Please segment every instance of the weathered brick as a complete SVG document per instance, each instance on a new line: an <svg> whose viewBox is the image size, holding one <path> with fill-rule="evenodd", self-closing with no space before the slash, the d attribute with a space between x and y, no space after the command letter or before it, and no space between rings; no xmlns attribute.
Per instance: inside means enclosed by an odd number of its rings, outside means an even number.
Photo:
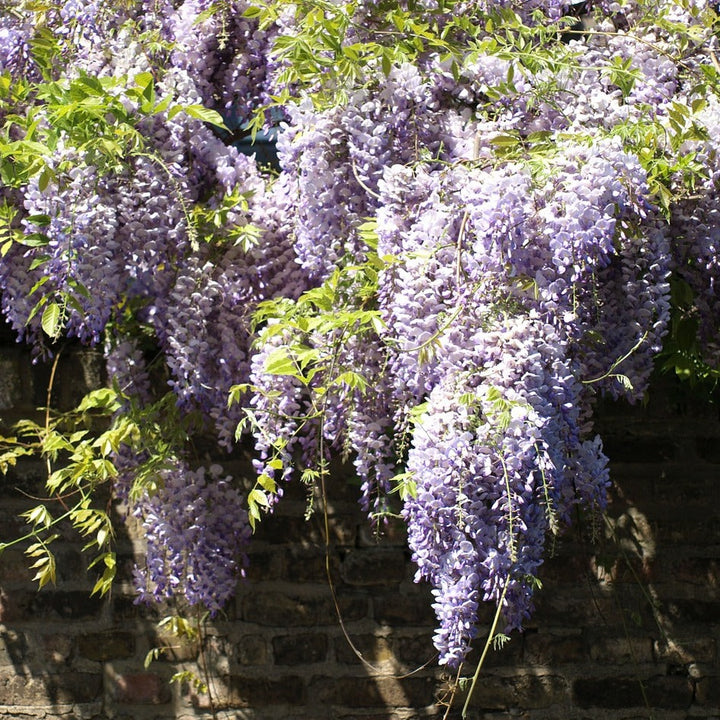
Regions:
<svg viewBox="0 0 720 720"><path fill-rule="evenodd" d="M715 639L707 636L691 638L674 636L669 642L663 641L655 641L653 649L656 662L663 662L672 664L705 663L714 663L717 655L717 648Z"/></svg>
<svg viewBox="0 0 720 720"><path fill-rule="evenodd" d="M143 603L136 602L136 598L123 595L118 595L112 597L112 608L113 616L117 621L125 620L140 619L144 620L157 621L164 615L159 608Z"/></svg>
<svg viewBox="0 0 720 720"><path fill-rule="evenodd" d="M285 572L283 579L291 583L304 584L327 584L327 576L325 550L321 547L298 547L290 546L285 550L284 557ZM329 559L330 563L331 577L336 585L339 580L339 559L335 551L331 551Z"/></svg>
<svg viewBox="0 0 720 720"><path fill-rule="evenodd" d="M328 640L326 635L306 633L282 636L273 638L272 643L275 665L301 665L322 662L327 658Z"/></svg>
<svg viewBox="0 0 720 720"><path fill-rule="evenodd" d="M185 638L179 638L171 634L160 631L152 634L152 643L153 647L163 650L156 659L161 662L170 662L174 663L183 662L189 662L197 659L199 652L198 642Z"/></svg>
<svg viewBox="0 0 720 720"><path fill-rule="evenodd" d="M115 583L120 584L124 584L127 586L132 586L134 579L134 572L139 561L143 561L145 559L126 551L122 552L118 550L116 553L116 570ZM94 567L101 573L101 568L96 566ZM97 578L93 576L93 581Z"/></svg>
<svg viewBox="0 0 720 720"><path fill-rule="evenodd" d="M288 501L287 494L283 498L283 503L278 507L279 512L266 517L258 526L256 537L259 541L275 544L296 544L311 543L322 547L325 543L325 526L320 512L315 512L308 521L304 519L305 503L293 503ZM354 546L356 542L358 522L367 522L356 514L337 512L329 515L329 538L332 545L347 546ZM349 506L353 512L358 507L354 504Z"/></svg>
<svg viewBox="0 0 720 720"><path fill-rule="evenodd" d="M428 588L419 589L412 594L388 593L378 592L373 594L374 618L381 624L394 626L417 625L434 626L436 618L431 606L432 600Z"/></svg>
<svg viewBox="0 0 720 720"><path fill-rule="evenodd" d="M237 662L241 665L247 666L254 665L262 665L271 662L271 653L268 648L268 644L265 636L261 635L244 635L236 644L235 655Z"/></svg>
<svg viewBox="0 0 720 720"><path fill-rule="evenodd" d="M28 529L27 524L17 514L28 508L24 504L20 505L7 499L6 495L17 495L16 491L11 485L11 481L5 476L0 475L0 497L3 497L3 501L0 506L0 542L12 542L26 533ZM22 549L18 547L4 551L22 554ZM5 552L0 559L0 566L4 563Z"/></svg>
<svg viewBox="0 0 720 720"><path fill-rule="evenodd" d="M643 589L637 581L632 583L603 586L601 591L595 589L588 592L588 581L584 580L578 585L571 587L566 586L546 587L536 595L536 611L526 625L530 628L541 626L548 628L576 628L610 626L621 628L628 623L634 628L648 629L648 633L657 631L657 626L653 610Z"/></svg>
<svg viewBox="0 0 720 720"><path fill-rule="evenodd" d="M242 617L244 621L262 625L287 627L310 626L317 624L320 614L319 608L325 603L324 598L291 596L278 592L271 592L267 593L253 593L243 599L243 606Z"/></svg>
<svg viewBox="0 0 720 720"><path fill-rule="evenodd" d="M406 562L404 553L395 549L368 548L360 550L352 551L344 558L341 568L341 577L348 585L365 586L387 586L394 583L400 583L406 575Z"/></svg>
<svg viewBox="0 0 720 720"><path fill-rule="evenodd" d="M675 506L669 506L663 511L653 513L654 526L657 541L664 544L679 543L698 545L711 545L720 544L720 518L713 504L705 502L694 506L683 504L683 512L678 514Z"/></svg>
<svg viewBox="0 0 720 720"><path fill-rule="evenodd" d="M104 600L96 596L89 597L89 591L72 591L44 590L39 592L31 591L0 591L0 622L7 623L34 620L77 620L98 617L102 610Z"/></svg>
<svg viewBox="0 0 720 720"><path fill-rule="evenodd" d="M43 705L91 702L100 697L102 690L102 676L98 674L70 672L52 674L32 675L23 672L11 673L5 671L0 676L0 705Z"/></svg>
<svg viewBox="0 0 720 720"><path fill-rule="evenodd" d="M666 601L663 608L669 618L677 622L690 622L713 623L720 622L720 600L706 600L682 598Z"/></svg>
<svg viewBox="0 0 720 720"><path fill-rule="evenodd" d="M359 527L359 547L396 547L407 548L407 530L406 526L400 519L394 518L389 518L387 522L379 523L373 526L364 521Z"/></svg>
<svg viewBox="0 0 720 720"><path fill-rule="evenodd" d="M43 662L50 665L63 666L69 665L73 656L75 646L75 642L72 636L60 633L44 634L41 637L41 653Z"/></svg>
<svg viewBox="0 0 720 720"><path fill-rule="evenodd" d="M522 663L524 641L522 635L515 633L500 648L491 642L490 648L486 654L484 662L484 667L497 667L513 665L517 666ZM487 634L481 634L472 643L472 648L466 659L466 668L471 675L472 669L479 661L485 648L487 638Z"/></svg>
<svg viewBox="0 0 720 720"><path fill-rule="evenodd" d="M353 514L338 514L330 515L329 520L329 537L331 545L335 547L353 547L357 544L358 532L358 523L359 519L357 513ZM365 527L367 524L363 517L359 521L363 524L359 527Z"/></svg>
<svg viewBox="0 0 720 720"><path fill-rule="evenodd" d="M246 571L246 579L248 583L253 584L263 581L279 579L285 577L286 567L284 561L284 552L282 548L269 550L258 550L250 546L248 553L249 562Z"/></svg>
<svg viewBox="0 0 720 720"><path fill-rule="evenodd" d="M692 585L702 586L705 593L717 595L720 590L720 559L709 557L693 557L683 553L663 561L662 573L664 577L670 580L673 584Z"/></svg>
<svg viewBox="0 0 720 720"><path fill-rule="evenodd" d="M243 598L242 605L242 616L245 621L267 626L296 627L323 625L336 625L337 617L332 599L327 592L321 596L305 596L285 594L279 592L253 593ZM344 621L361 619L367 616L368 604L365 597L345 594L338 594L338 602Z"/></svg>
<svg viewBox="0 0 720 720"><path fill-rule="evenodd" d="M606 665L618 665L653 662L653 642L651 638L626 636L612 637L600 636L593 634L588 637L590 657L593 661Z"/></svg>
<svg viewBox="0 0 720 720"><path fill-rule="evenodd" d="M36 560L25 555L25 548L30 546L28 541L2 553L0 557L0 581L5 586L16 585L26 585L36 586L32 579L36 571L30 567ZM56 581L60 584L64 581L86 580L85 562L79 547L57 542L51 546L56 563ZM17 526L18 532L27 532L28 528L21 528Z"/></svg>
<svg viewBox="0 0 720 720"><path fill-rule="evenodd" d="M696 450L698 457L704 461L711 463L720 464L720 443L717 437L698 437L696 440Z"/></svg>
<svg viewBox="0 0 720 720"><path fill-rule="evenodd" d="M542 575L543 583L577 583L579 579L588 577L591 573L592 548L576 548L576 552L568 554L567 549L561 554L559 553L553 557L546 560L542 567Z"/></svg>
<svg viewBox="0 0 720 720"><path fill-rule="evenodd" d="M122 704L147 705L157 705L169 703L171 699L171 693L170 686L167 680L153 673L131 673L123 674L111 672L108 678L108 687L111 698L116 702Z"/></svg>
<svg viewBox="0 0 720 720"><path fill-rule="evenodd" d="M304 681L298 676L279 676L275 672L271 678L265 677L256 678L241 676L232 676L229 681L229 704L234 707L243 708L260 708L275 705L288 705L293 706L305 704L307 700Z"/></svg>
<svg viewBox="0 0 720 720"><path fill-rule="evenodd" d="M54 406L64 410L76 407L85 395L92 390L101 387L105 384L105 364L103 355L100 351L90 348L79 346L61 355L58 370L60 381L56 381L53 386L53 396ZM72 382L62 382L66 378L72 378ZM39 386L47 388L47 383Z"/></svg>
<svg viewBox="0 0 720 720"><path fill-rule="evenodd" d="M430 629L426 629L408 636L399 636L396 630L390 637L395 655L398 660L410 669L412 669L433 661L437 653L433 643L433 633Z"/></svg>
<svg viewBox="0 0 720 720"><path fill-rule="evenodd" d="M290 517L286 515L273 514L266 517L259 523L253 540L273 545L314 542L319 545L323 539L321 535L311 524L304 520L302 516Z"/></svg>
<svg viewBox="0 0 720 720"><path fill-rule="evenodd" d="M119 631L106 631L98 633L92 633L81 635L78 639L78 651L80 656L90 660L105 662L106 661L131 657L135 651L135 638L131 633Z"/></svg>
<svg viewBox="0 0 720 720"><path fill-rule="evenodd" d="M477 683L470 702L472 707L490 710L497 710L514 708L539 709L566 702L569 694L568 682L562 676L539 674L522 674L510 676L492 675L485 673L482 677L482 681ZM462 691L458 697L458 702L461 706L465 696Z"/></svg>
<svg viewBox="0 0 720 720"><path fill-rule="evenodd" d="M688 507L700 506L707 501L708 484L715 475L716 469L708 470L707 466L694 464L688 461L688 457L682 457L677 464L664 464L658 468L658 477L655 483L655 499L659 507L663 505L673 508L682 506L684 510ZM644 506L644 498L639 496L633 501Z"/></svg>
<svg viewBox="0 0 720 720"><path fill-rule="evenodd" d="M692 702L693 692L692 684L689 678L674 676L659 676L640 679L626 676L603 678L581 678L574 681L573 690L575 702L582 708L598 707L612 709L642 706L647 702L652 707L667 709L687 709Z"/></svg>
<svg viewBox="0 0 720 720"><path fill-rule="evenodd" d="M17 499L22 497L45 496L45 484L47 480L47 465L39 460L29 457L27 458L19 458L15 466L10 468L5 476L0 479L0 495L7 497ZM31 504L27 503L30 508L38 503L34 502ZM15 539L19 535L14 535L7 539Z"/></svg>
<svg viewBox="0 0 720 720"><path fill-rule="evenodd" d="M388 638L381 636L369 634L356 635L352 634L351 640L356 649L352 648L344 636L339 636L334 639L335 658L338 663L360 665L363 661L357 656L358 651L366 662L376 665L395 660L395 656Z"/></svg>
<svg viewBox="0 0 720 720"><path fill-rule="evenodd" d="M27 610L28 617L34 619L38 618L75 620L98 617L102 611L105 600L97 596L90 596L88 590L68 591L53 590L48 592L44 590L31 595Z"/></svg>
<svg viewBox="0 0 720 720"><path fill-rule="evenodd" d="M21 403L23 399L23 385L20 364L20 359L16 352L4 350L0 355L0 410L7 410Z"/></svg>
<svg viewBox="0 0 720 720"><path fill-rule="evenodd" d="M717 676L713 677L705 677L699 678L696 682L696 689L695 702L701 705L716 707L720 707L720 677Z"/></svg>
<svg viewBox="0 0 720 720"><path fill-rule="evenodd" d="M8 549L0 557L0 582L5 586L12 584L30 584L35 573L29 566L32 564L22 550L18 549Z"/></svg>
<svg viewBox="0 0 720 720"><path fill-rule="evenodd" d="M433 677L385 678L352 677L346 676L340 678L316 677L312 679L308 691L314 702L321 705L332 704L357 708L388 707L392 708L407 707L423 707L434 703L436 682Z"/></svg>
<svg viewBox="0 0 720 720"><path fill-rule="evenodd" d="M28 643L26 635L8 628L4 628L0 630L0 666L9 666L22 667L26 661L28 653Z"/></svg>
<svg viewBox="0 0 720 720"><path fill-rule="evenodd" d="M638 436L629 431L624 437L608 435L603 436L603 450L613 463L624 463L641 464L673 461L677 455L678 445L676 437L671 436L649 437Z"/></svg>
<svg viewBox="0 0 720 720"><path fill-rule="evenodd" d="M354 710L339 708L333 708L332 720L408 720L408 718L415 720L418 716L415 714L409 716L407 710L403 708L395 711L390 707L380 712L373 712L366 709ZM441 720L443 713L439 710L433 713L425 708L421 716L425 720ZM456 719L451 716L452 720Z"/></svg>
<svg viewBox="0 0 720 720"><path fill-rule="evenodd" d="M524 656L526 661L533 664L558 666L564 664L581 662L585 657L585 651L583 639L579 632L562 635L544 632L534 632L525 634L524 643Z"/></svg>

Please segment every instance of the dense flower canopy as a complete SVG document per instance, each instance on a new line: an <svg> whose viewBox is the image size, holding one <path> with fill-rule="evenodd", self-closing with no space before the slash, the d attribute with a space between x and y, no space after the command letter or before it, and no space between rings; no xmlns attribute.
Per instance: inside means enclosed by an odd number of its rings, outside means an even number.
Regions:
<svg viewBox="0 0 720 720"><path fill-rule="evenodd" d="M334 453L351 456L362 484L362 505L375 523L400 502L419 579L432 584L440 663L458 666L476 635L479 603L496 603L508 630L521 627L530 614L547 538L569 525L575 507L602 510L609 481L601 440L592 431L592 406L599 393L640 400L665 340L670 363L683 373L717 374L720 309L718 30L715 6L703 0L590 2L306 2L259 5L231 0L125 3L121 12L103 2L53 1L41 12L21 2L4 7L0 37L0 216L2 312L38 357L51 356L60 333L104 348L118 401L112 408L123 439L110 448L114 493L147 529L147 562L136 574L138 596L147 601L178 597L216 613L233 593L252 525L271 509L294 474L313 483ZM216 465L206 471L191 451L193 433L210 434L229 452L246 434L255 440L257 478L246 496ZM260 130L277 132L278 171L239 151L237 141Z"/></svg>

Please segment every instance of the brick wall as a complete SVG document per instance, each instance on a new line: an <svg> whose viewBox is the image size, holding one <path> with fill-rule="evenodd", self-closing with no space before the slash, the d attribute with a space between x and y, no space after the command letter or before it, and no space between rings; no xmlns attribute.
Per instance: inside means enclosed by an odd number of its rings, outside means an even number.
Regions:
<svg viewBox="0 0 720 720"><path fill-rule="evenodd" d="M344 482L340 469L329 492L332 545L330 563L342 624L327 584L321 516L303 521L307 498L295 487L261 527L250 550L250 573L226 615L209 625L202 655L191 642L177 647L146 669L142 663L150 648L168 643L155 628L158 612L132 603L128 582L133 555L142 549L132 530L119 538L121 577L110 597L90 600L83 558L71 539L58 541L59 584L36 593L20 549L9 549L0 559L0 718L109 718L141 720L211 717L266 720L442 718L444 710L437 702L447 696L448 679L434 663L431 640L434 623L428 588L415 585L401 526L389 524L378 539L367 526L356 504L353 486ZM606 720L720 718L720 674L717 651L720 628L720 420L717 408L664 379L644 409L604 402L597 421L612 460L613 498L606 525L580 518L576 532L561 539L544 567L537 612L525 633L490 655L473 700L471 719ZM24 351L6 343L0 351L0 416L6 424L44 403L49 368L30 364ZM28 461L0 483L0 541L16 536L22 527L16 512L32 503L25 494L42 494L43 465ZM67 407L102 379L100 357L88 350L67 350L62 357L54 401ZM213 702L186 684L167 684L174 671L185 668L202 675L204 665L210 669ZM225 467L241 476L247 464L236 457Z"/></svg>

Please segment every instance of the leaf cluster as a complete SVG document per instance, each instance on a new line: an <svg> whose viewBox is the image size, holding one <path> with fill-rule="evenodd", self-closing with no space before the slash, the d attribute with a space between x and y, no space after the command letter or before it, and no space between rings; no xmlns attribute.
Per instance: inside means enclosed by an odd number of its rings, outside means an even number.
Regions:
<svg viewBox="0 0 720 720"><path fill-rule="evenodd" d="M112 549L114 531L108 510L96 505L100 487L105 487L118 474L110 456L123 440L124 429L111 426L98 434L97 424L106 421L119 407L115 393L109 389L99 389L88 394L74 410L65 413L47 414L45 424L39 424L31 420L20 421L14 428L14 435L0 437L1 459L0 470L7 472L22 456L35 455L46 458L48 469L46 488L49 496L21 515L30 527L26 533L12 541L0 544L0 552L11 546L29 544L24 550L32 562L31 568L37 571L34 578L41 587L56 580L56 561L51 545L62 536L62 528L68 525L86 541L82 551L95 554L88 567L100 566L101 573L91 592L105 594L110 588L116 569L115 553ZM62 465L58 470L51 469L55 463Z"/></svg>

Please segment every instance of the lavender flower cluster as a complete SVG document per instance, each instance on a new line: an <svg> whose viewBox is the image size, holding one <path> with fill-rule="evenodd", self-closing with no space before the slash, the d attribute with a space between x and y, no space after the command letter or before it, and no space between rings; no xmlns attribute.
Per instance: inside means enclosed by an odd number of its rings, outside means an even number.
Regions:
<svg viewBox="0 0 720 720"><path fill-rule="evenodd" d="M158 473L159 487L155 493L136 504L134 514L142 523L146 540L146 565L135 569L135 583L138 601L160 602L174 598L184 598L190 606L201 605L215 615L234 594L239 575L243 575L245 562L242 551L251 537L243 498L233 486L231 477L222 477L222 468L217 465L192 471L178 460L173 466Z"/></svg>

